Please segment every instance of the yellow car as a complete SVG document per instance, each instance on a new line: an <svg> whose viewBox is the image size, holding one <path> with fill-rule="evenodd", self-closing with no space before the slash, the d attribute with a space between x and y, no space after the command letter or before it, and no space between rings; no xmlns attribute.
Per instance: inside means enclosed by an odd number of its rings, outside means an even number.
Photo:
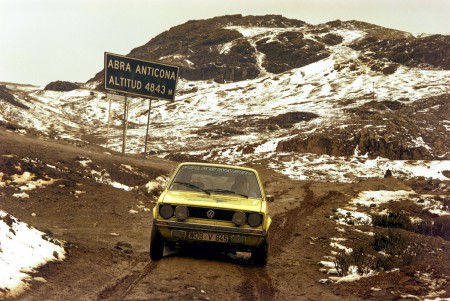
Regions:
<svg viewBox="0 0 450 301"><path fill-rule="evenodd" d="M170 243L205 244L218 246L225 251L230 252L242 251L251 252L254 264L258 266L267 266L269 244L268 235L271 219L268 214L267 201L273 201L273 197L265 195L258 172L254 169L227 165L185 162L179 165L174 172L160 196L153 210L153 225L151 233L150 256L152 260L159 260L163 257L164 243Z"/></svg>

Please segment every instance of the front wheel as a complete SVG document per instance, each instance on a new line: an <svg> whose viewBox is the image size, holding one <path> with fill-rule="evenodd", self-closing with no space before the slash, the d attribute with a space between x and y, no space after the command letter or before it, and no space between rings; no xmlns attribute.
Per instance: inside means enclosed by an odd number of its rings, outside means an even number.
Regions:
<svg viewBox="0 0 450 301"><path fill-rule="evenodd" d="M255 249L252 251L252 255L251 257L255 265L260 267L264 267L266 266L268 261L269 247L269 238L270 237L266 236L260 246L259 246Z"/></svg>
<svg viewBox="0 0 450 301"><path fill-rule="evenodd" d="M155 261L156 261L160 260L163 256L164 246L164 240L161 234L157 231L155 226L153 226L152 229L151 233L150 250L150 258Z"/></svg>

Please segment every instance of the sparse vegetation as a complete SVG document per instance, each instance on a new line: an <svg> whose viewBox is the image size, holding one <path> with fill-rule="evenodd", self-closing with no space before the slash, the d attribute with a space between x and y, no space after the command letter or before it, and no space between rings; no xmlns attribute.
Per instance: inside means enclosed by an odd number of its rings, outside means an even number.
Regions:
<svg viewBox="0 0 450 301"><path fill-rule="evenodd" d="M447 217L442 217L438 218L433 221L424 221L420 222L415 225L415 232L422 234L441 237L446 240L450 241L450 217L446 216Z"/></svg>
<svg viewBox="0 0 450 301"><path fill-rule="evenodd" d="M347 275L356 269L356 272L360 275L369 275L372 271L389 270L395 268L399 268L413 264L420 257L420 253L414 242L410 240L398 230L389 229L386 233L376 233L370 243L357 246L350 252L341 251L336 257L334 261L335 267L339 275L343 276Z"/></svg>
<svg viewBox="0 0 450 301"><path fill-rule="evenodd" d="M351 252L342 251L336 255L334 262L337 273L341 276L345 276L355 271L360 275L369 275L372 271L389 270L414 264L422 255L417 243L412 240L409 235L402 233L404 230L426 235L439 236L450 241L450 218L446 217L440 217L432 221L413 223L405 212L389 212L386 214L372 214L372 225L389 229L375 233L371 242L355 247Z"/></svg>
<svg viewBox="0 0 450 301"><path fill-rule="evenodd" d="M372 216L372 220L373 226L376 226L386 228L398 228L408 230L412 230L414 227L408 215L403 212L387 212L389 213L385 215L377 214L373 214Z"/></svg>
<svg viewBox="0 0 450 301"><path fill-rule="evenodd" d="M450 240L450 218L447 216L439 217L429 221L422 221L413 223L407 214L403 212L389 212L385 215L376 214L372 215L372 222L374 226L386 228L395 228L402 229L413 232L426 235L437 236L441 237L447 240ZM444 206L448 206L448 204L444 202Z"/></svg>

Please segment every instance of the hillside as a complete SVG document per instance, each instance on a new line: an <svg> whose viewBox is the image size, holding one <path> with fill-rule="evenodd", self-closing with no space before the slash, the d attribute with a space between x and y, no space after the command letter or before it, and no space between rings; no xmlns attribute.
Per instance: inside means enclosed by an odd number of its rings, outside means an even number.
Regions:
<svg viewBox="0 0 450 301"><path fill-rule="evenodd" d="M296 166L305 154L314 161L325 161L342 166L349 156L363 160L381 158L392 160L450 160L449 120L448 63L449 36L419 36L362 22L352 21L335 21L319 25L312 25L278 16L253 17L236 15L188 22L160 34L146 44L131 51L129 56L160 61L180 66L180 75L175 102L152 101L149 148L152 155L175 160L215 160L229 162L258 162L283 168L286 161ZM92 88L102 85L101 72L80 89L64 92L36 88L7 86L3 90L14 96L14 105L9 96L1 103L3 120L16 126L40 132L58 139L71 139L77 143L93 143L106 145L108 104L105 92ZM130 107L127 152L138 153L143 151L149 101L133 97ZM112 121L108 147L117 150L121 150L123 104L114 101L112 105ZM378 169L382 175L389 164L382 162ZM70 83L59 83L65 91ZM401 60L395 53L404 55Z"/></svg>

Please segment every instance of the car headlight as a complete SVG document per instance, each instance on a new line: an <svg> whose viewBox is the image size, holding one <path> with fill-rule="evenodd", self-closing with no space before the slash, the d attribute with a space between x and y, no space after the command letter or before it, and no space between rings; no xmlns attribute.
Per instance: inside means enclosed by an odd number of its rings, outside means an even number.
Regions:
<svg viewBox="0 0 450 301"><path fill-rule="evenodd" d="M160 206L159 212L162 217L166 219L168 219L173 216L174 211L172 206L167 204L162 204L164 205Z"/></svg>
<svg viewBox="0 0 450 301"><path fill-rule="evenodd" d="M246 223L247 218L245 213L241 211L237 211L233 214L232 219L232 221L238 226L240 226Z"/></svg>
<svg viewBox="0 0 450 301"><path fill-rule="evenodd" d="M185 206L180 205L176 207L174 213L178 220L182 221L186 219L189 215L189 211L187 207Z"/></svg>
<svg viewBox="0 0 450 301"><path fill-rule="evenodd" d="M262 216L260 214L256 213L250 213L248 219L248 224L252 227L257 227L261 225L262 220Z"/></svg>

